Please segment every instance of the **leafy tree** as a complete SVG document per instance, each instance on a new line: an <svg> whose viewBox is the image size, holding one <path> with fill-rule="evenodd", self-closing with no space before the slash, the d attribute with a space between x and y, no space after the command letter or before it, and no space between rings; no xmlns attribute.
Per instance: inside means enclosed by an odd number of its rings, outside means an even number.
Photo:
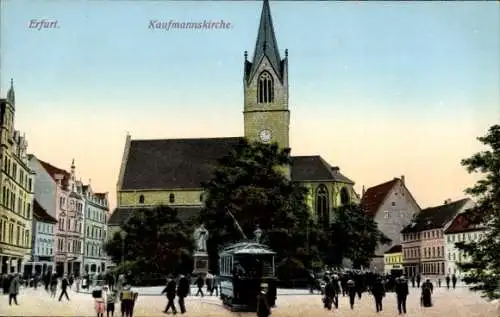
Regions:
<svg viewBox="0 0 500 317"><path fill-rule="evenodd" d="M471 290L480 291L489 298L500 298L500 183L500 125L493 125L489 130L486 136L477 139L488 148L467 159L463 159L461 163L469 173L481 173L483 177L472 187L466 189L466 193L476 198L477 204L471 214L475 216L471 221L484 224L488 228L484 238L478 242L456 243L456 247L464 252L471 261L457 264L465 274L464 281L471 286Z"/></svg>
<svg viewBox="0 0 500 317"><path fill-rule="evenodd" d="M211 267L214 271L218 271L218 249L226 243L242 240L243 236L236 224L238 224L246 237L253 238L253 233L258 224L263 233L261 241L267 244L278 253L278 261L288 257L305 257L306 229L310 216L306 200L307 189L289 180L283 172L283 168L291 163L289 150L280 149L277 144L252 143L244 140L225 157L221 159L213 174L213 179L204 185L207 195L205 206L200 215L200 219L211 233L207 245Z"/></svg>
<svg viewBox="0 0 500 317"><path fill-rule="evenodd" d="M178 218L176 210L166 206L159 206L153 209L143 209L135 212L129 220L120 229L126 233L125 240L122 241L121 232L116 232L108 243L105 244L105 250L115 263L123 264L121 262L123 253L125 262L123 267L128 271L134 271L135 274L152 273L168 274L171 273L191 273L193 266L191 253L192 254L194 247L194 242L191 237L192 230ZM124 246L124 254L122 251L122 246Z"/></svg>
<svg viewBox="0 0 500 317"><path fill-rule="evenodd" d="M317 243L320 250L324 250L324 262L329 265L334 266L341 266L343 258L351 260L354 268L367 267L375 254L377 246L381 244L387 244L391 242L378 228L374 220L363 211L360 205L353 204L338 207L333 210L334 217L333 221L328 230L323 233L318 233Z"/></svg>

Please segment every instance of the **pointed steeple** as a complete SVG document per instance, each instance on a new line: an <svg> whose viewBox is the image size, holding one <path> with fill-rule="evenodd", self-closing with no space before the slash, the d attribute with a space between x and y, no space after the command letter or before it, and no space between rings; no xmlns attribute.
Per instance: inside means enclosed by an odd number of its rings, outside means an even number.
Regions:
<svg viewBox="0 0 500 317"><path fill-rule="evenodd" d="M11 77L11 85L8 91L7 96L8 101L13 105L15 105L15 95L13 83L13 79Z"/></svg>
<svg viewBox="0 0 500 317"><path fill-rule="evenodd" d="M282 76L281 67L281 60L273 26L269 2L268 0L264 0L261 15L260 23L251 68L250 73L253 74L262 58L264 55L268 58L272 66L280 77Z"/></svg>

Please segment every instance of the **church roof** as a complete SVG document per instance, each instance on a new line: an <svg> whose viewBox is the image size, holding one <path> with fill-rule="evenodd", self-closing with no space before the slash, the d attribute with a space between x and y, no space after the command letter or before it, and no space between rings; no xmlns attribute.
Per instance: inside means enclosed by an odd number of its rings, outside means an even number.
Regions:
<svg viewBox="0 0 500 317"><path fill-rule="evenodd" d="M108 226L120 226L124 224L133 214L135 212L145 208L145 207L137 208L138 207L117 207L113 212L108 221ZM202 207L200 206L170 206L178 211L178 215L179 219L185 222L190 222L196 218L200 211ZM146 207L147 208L154 208L155 206Z"/></svg>
<svg viewBox="0 0 500 317"><path fill-rule="evenodd" d="M282 77L282 65L278 47L273 25L272 20L269 2L268 0L264 0L261 15L259 27L254 52L252 63L249 67L249 78L252 78L260 62L265 55L268 58L271 64L278 76Z"/></svg>
<svg viewBox="0 0 500 317"><path fill-rule="evenodd" d="M183 188L188 189L195 189L202 188L202 183L208 182L212 178L212 174L220 159L229 153L232 149L244 140L240 137L231 137L227 138L174 139L142 140L131 140L125 167L121 190L162 190ZM292 156L291 176L293 181L303 182L332 181L354 184L355 183L340 173L337 167L332 167L318 155L316 156Z"/></svg>

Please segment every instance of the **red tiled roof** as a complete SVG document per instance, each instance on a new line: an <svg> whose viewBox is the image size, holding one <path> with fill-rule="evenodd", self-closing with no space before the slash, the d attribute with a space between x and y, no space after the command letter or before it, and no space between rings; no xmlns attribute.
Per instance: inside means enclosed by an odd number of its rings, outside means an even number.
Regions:
<svg viewBox="0 0 500 317"><path fill-rule="evenodd" d="M33 217L37 220L42 222L53 223L57 223L57 220L49 214L47 212L39 203L35 198L34 202L33 211Z"/></svg>
<svg viewBox="0 0 500 317"><path fill-rule="evenodd" d="M445 232L447 234L451 234L460 233L484 229L484 225L481 224L481 216L476 210L472 210L458 215L452 222Z"/></svg>
<svg viewBox="0 0 500 317"><path fill-rule="evenodd" d="M63 184L67 184L70 174L66 171L62 169L56 167L51 164L46 162L39 159L38 160L42 166L53 179L56 180L56 174L62 174L63 176Z"/></svg>
<svg viewBox="0 0 500 317"><path fill-rule="evenodd" d="M365 213L371 216L375 216L378 210L384 201L384 200L390 191L394 186L400 179L395 177L393 180L389 181L367 189L362 197L361 202L361 206Z"/></svg>

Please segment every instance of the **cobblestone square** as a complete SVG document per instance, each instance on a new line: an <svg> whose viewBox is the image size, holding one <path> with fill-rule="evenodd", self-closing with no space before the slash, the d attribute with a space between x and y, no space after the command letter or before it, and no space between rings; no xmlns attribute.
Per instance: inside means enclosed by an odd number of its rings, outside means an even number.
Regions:
<svg viewBox="0 0 500 317"><path fill-rule="evenodd" d="M272 317L339 316L351 317L358 316L382 316L391 317L398 316L394 294L389 292L384 300L384 311L379 314L375 313L373 299L371 295L364 293L362 299L356 302L355 309L351 311L348 306L348 301L346 297L341 298L339 310L326 311L322 308L321 295L296 295L282 295L278 297L278 306L273 310ZM61 303L51 297L42 289L22 289L18 299L19 305L8 306L8 296L1 295L0 316L95 316L93 301L90 294L69 292L70 299L68 303L64 298ZM425 309L419 306L419 292L415 289L411 289L407 310L407 316L416 317L499 317L500 313L496 304L489 303L464 288L448 291L442 287L434 292L434 307ZM214 296L201 298L191 296L185 301L188 311L184 316L214 317L237 316L255 316L255 313L233 313L222 307L218 298ZM140 296L137 302L134 316L167 316L161 312L167 303L164 296ZM119 317L120 313L114 315Z"/></svg>

